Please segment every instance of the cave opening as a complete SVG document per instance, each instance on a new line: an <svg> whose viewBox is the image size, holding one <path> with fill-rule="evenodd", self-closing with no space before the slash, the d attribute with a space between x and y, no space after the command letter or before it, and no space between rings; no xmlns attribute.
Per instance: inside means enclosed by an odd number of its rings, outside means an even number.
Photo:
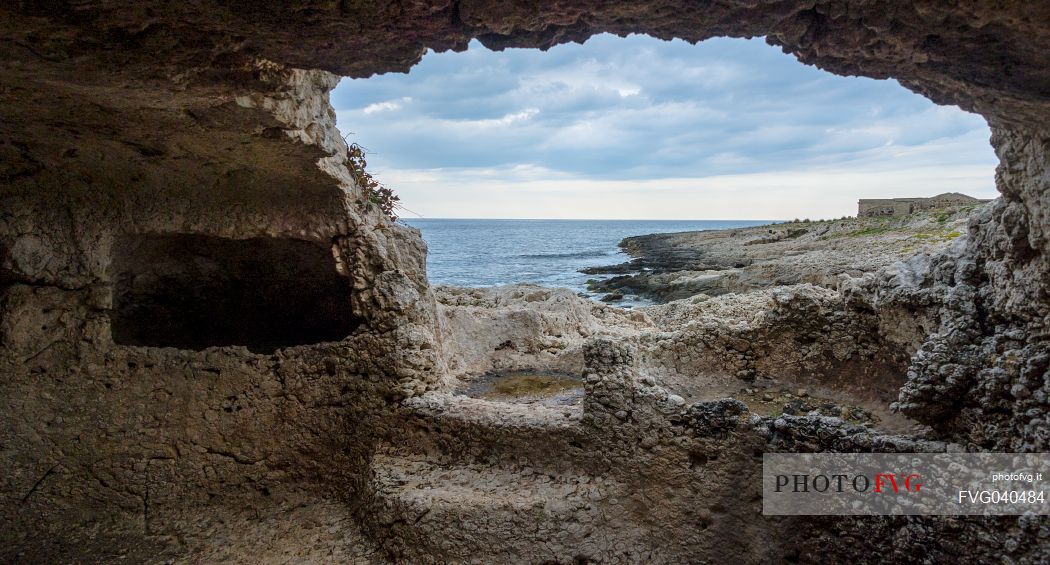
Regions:
<svg viewBox="0 0 1050 565"><path fill-rule="evenodd" d="M982 116L937 103L895 81L832 74L798 60L759 39L712 38L699 44L641 36L598 35L581 44L561 44L543 52L525 49L494 51L474 42L465 52L429 53L407 73L344 80L331 96L347 140L370 149L370 168L412 208L399 220L418 229L428 245L427 270L431 283L461 287L495 287L525 283L570 290L581 296L633 310L682 300L682 309L714 299L710 304L762 304L763 291L808 285L838 292L844 282L920 254L936 255L965 234L969 215L996 195L989 125ZM927 334L885 339L876 320L834 305L829 299L827 312L805 311L801 317L849 318L854 325L837 329L842 336L775 334L777 353L747 354L715 371L713 361L668 364L678 392L699 398L719 384L720 371L752 386L756 378L799 384L784 394L816 386L830 398L859 403L889 418L888 405L905 379L909 358ZM503 355L502 339L493 338L493 358ZM822 403L804 399L797 403L808 411Z"/></svg>
<svg viewBox="0 0 1050 565"><path fill-rule="evenodd" d="M757 245L717 260L706 250L659 259L653 270L758 271L774 250L814 239L824 248L858 247L858 253L841 252L830 273L793 273L775 282L786 284L872 270L860 261L871 249L854 243L879 236L888 253L919 251L965 234L960 218L928 213L930 222L919 222L907 211L879 218L866 209L871 203L957 200L956 209L997 197L989 126L982 116L938 104L892 80L836 75L804 63L759 39L711 38L697 44L640 35L599 34L580 44L559 44L546 51L514 48L495 52L476 40L464 52L430 52L408 72L346 79L331 93L339 124L348 141L368 149L368 167L406 205L398 220L420 230L428 245L428 275L432 283L476 287L528 283L567 288L624 305L743 290L735 279L654 293L634 279L595 286L611 275L635 274L620 243L627 238L663 233L724 230L769 225L765 234L742 233Z"/></svg>
<svg viewBox="0 0 1050 565"><path fill-rule="evenodd" d="M116 344L200 350L215 346L244 346L255 353L273 353L277 348L341 340L351 334L359 323L351 311L351 281L337 272L330 248L305 240L260 237L237 239L192 234L124 235L115 241L112 257L113 299L111 318L113 340Z"/></svg>

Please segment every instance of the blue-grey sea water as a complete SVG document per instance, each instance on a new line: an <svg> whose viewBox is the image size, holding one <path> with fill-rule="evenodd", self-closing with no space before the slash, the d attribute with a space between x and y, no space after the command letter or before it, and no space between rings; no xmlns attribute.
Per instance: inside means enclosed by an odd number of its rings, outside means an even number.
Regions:
<svg viewBox="0 0 1050 565"><path fill-rule="evenodd" d="M565 287L584 293L587 279L598 277L577 272L579 268L622 263L631 259L618 249L619 240L629 236L659 233L733 228L767 224L769 220L507 220L473 219L403 219L406 223L421 230L422 236L428 245L428 276L432 284L480 287L526 282L555 287Z"/></svg>

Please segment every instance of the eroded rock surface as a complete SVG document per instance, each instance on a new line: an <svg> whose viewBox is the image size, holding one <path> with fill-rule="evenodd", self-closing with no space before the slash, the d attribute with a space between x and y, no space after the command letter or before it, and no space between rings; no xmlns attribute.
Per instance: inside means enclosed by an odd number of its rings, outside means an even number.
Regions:
<svg viewBox="0 0 1050 565"><path fill-rule="evenodd" d="M842 218L834 220L796 221L744 228L648 235L625 238L619 245L633 260L619 265L584 268L581 272L597 275L617 275L607 278L592 279L588 285L590 291L637 295L642 298L662 302L703 294L711 296L805 283L839 289L844 279L855 278L919 255L930 256L941 254L950 243L965 232L968 218L975 213L975 205L937 210L898 217Z"/></svg>
<svg viewBox="0 0 1050 565"><path fill-rule="evenodd" d="M515 3L511 2L103 2L83 1L0 5L0 527L0 560L16 562L207 561L551 561L744 562L899 559L1046 562L1044 519L772 519L759 517L758 458L765 450L1049 449L1047 363L1050 83L1050 8L1041 3L792 1ZM604 32L697 40L719 35L759 36L830 72L890 78L934 100L981 113L993 127L1001 198L974 219L947 252L849 281L837 291L796 286L745 299L756 315L734 316L731 300L684 305L636 318L545 291L433 292L425 279L425 248L416 231L386 222L353 184L327 95L341 75L363 76L409 68L427 49L464 49L473 37L492 47L547 47ZM250 283L261 241L273 249L307 248L301 273L323 273L332 284L304 286L342 325L313 328L322 343L289 344L284 336L247 336L227 319L221 342L130 338L119 328L122 312L170 313L179 302L226 304L236 285ZM773 372L763 359L783 364L790 380L843 376L845 366L903 380L896 407L929 428L901 435L820 415L748 416L730 399L689 397L684 369L746 387ZM568 407L521 406L454 395L452 384L481 370L531 361L578 369L587 382L581 404ZM214 310L256 324L307 322L259 305L289 301L283 282L244 307ZM197 318L169 336L192 337L210 309L197 308ZM202 239L215 245L156 245L157 238ZM828 381L862 401L846 378ZM184 280L200 276L212 282L198 292ZM879 400L892 386L861 386ZM680 329L665 326L679 315L688 319Z"/></svg>

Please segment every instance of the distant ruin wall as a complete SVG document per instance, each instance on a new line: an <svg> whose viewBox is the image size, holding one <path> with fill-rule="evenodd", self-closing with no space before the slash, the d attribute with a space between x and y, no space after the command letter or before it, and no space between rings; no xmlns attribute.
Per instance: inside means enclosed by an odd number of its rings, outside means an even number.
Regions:
<svg viewBox="0 0 1050 565"><path fill-rule="evenodd" d="M910 214L925 210L981 204L990 201L985 199L979 199L958 193L946 193L933 197L878 199L859 199L858 204L858 217L897 216Z"/></svg>

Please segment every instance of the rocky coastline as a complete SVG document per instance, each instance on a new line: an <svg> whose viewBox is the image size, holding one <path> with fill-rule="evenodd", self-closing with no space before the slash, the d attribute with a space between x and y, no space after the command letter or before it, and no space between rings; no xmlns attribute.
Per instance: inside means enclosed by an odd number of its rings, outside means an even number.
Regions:
<svg viewBox="0 0 1050 565"><path fill-rule="evenodd" d="M621 264L580 269L582 273L599 276L588 281L588 290L606 302L620 302L626 298L661 303L692 297L739 293L778 286L807 283L837 289L842 278L857 277L918 254L930 255L940 252L966 231L966 221L978 206L960 206L895 217L856 218L852 217L829 220L800 220L745 228L654 234L624 238L619 245L633 259Z"/></svg>

